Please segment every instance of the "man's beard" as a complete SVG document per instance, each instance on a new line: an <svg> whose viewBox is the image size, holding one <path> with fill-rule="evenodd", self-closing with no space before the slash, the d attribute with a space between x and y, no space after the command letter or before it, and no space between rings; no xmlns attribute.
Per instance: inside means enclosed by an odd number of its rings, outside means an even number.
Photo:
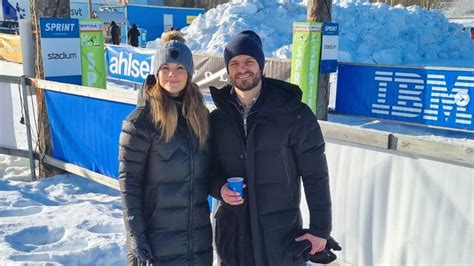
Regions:
<svg viewBox="0 0 474 266"><path fill-rule="evenodd" d="M261 73L259 72L258 71L255 75L252 71L252 75L254 75L254 78L249 80L240 81L233 79L229 74L229 79L231 84L238 89L242 91L248 91L254 88L258 85L261 80Z"/></svg>

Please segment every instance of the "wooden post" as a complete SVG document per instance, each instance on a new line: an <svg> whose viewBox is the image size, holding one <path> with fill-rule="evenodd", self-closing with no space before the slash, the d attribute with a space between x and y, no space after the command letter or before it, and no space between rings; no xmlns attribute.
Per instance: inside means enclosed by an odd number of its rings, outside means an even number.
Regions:
<svg viewBox="0 0 474 266"><path fill-rule="evenodd" d="M332 2L331 0L308 0L307 19L308 22L331 22ZM327 120L328 107L329 103L329 74L323 74L319 73L318 86L317 100L316 107L316 115L318 120Z"/></svg>
<svg viewBox="0 0 474 266"><path fill-rule="evenodd" d="M44 79L44 72L41 54L40 29L39 18L44 17L70 18L70 4L69 0L30 0L30 5L32 26L35 63L36 78ZM38 143L40 152L48 155L52 155L52 146L51 133L49 125L46 106L42 90L37 90L36 93L37 98L38 124ZM62 173L64 172L41 162L39 163L39 177L47 177Z"/></svg>

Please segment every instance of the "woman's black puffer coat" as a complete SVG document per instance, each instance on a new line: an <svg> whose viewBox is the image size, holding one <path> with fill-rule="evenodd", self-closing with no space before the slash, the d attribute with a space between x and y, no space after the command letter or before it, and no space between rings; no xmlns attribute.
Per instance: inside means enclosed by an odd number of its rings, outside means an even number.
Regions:
<svg viewBox="0 0 474 266"><path fill-rule="evenodd" d="M149 120L149 108L147 101L140 100L137 107L123 123L120 139L119 164L119 181L121 190L125 224L129 238L133 236L145 235L151 248L154 258L153 265L212 265L212 234L208 201L208 193L209 149L208 145L203 149L198 149L197 142L183 116L179 115L178 126L175 136L166 144L160 137L160 132Z"/></svg>

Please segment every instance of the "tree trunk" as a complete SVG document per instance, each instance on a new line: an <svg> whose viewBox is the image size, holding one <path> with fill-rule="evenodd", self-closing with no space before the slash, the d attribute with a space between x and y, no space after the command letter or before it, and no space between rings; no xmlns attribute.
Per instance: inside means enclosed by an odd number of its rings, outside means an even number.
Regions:
<svg viewBox="0 0 474 266"><path fill-rule="evenodd" d="M332 0L308 0L307 21L312 22L331 22ZM329 74L323 74L319 73L318 86L317 96L316 111L316 116L318 120L327 120L329 101Z"/></svg>
<svg viewBox="0 0 474 266"><path fill-rule="evenodd" d="M70 4L69 0L30 0L30 5L33 35L35 56L35 62L36 78L44 79L44 72L41 54L40 29L39 18L44 17L70 18ZM38 119L38 143L40 152L48 155L52 155L52 146L51 133L49 125L47 111L43 93L43 91L38 89L36 92L37 99ZM49 177L63 172L63 171L40 162L39 167L39 177Z"/></svg>

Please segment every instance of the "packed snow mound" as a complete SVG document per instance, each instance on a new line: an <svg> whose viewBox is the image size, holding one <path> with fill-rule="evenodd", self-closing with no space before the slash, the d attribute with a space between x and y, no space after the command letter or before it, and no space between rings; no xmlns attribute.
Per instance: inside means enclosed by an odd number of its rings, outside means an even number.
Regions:
<svg viewBox="0 0 474 266"><path fill-rule="evenodd" d="M400 6L392 7L386 4L352 3L341 1L333 5L333 21L340 24L340 38L339 61L378 64L417 65L474 66L474 41L470 40L469 34L461 25L449 22L440 11L424 9L416 6L406 7ZM281 3L228 3L220 5L195 19L191 25L183 30L186 36L187 42L193 52L222 55L226 43L237 33L244 30L251 29L258 33L262 39L263 47L266 57L279 58L291 58L292 44L292 23L306 20L307 7L304 1L295 4L288 0Z"/></svg>
<svg viewBox="0 0 474 266"><path fill-rule="evenodd" d="M474 1L470 0L454 0L456 1L448 2L443 2L441 6L442 10L443 13L449 18L470 17L474 16Z"/></svg>

